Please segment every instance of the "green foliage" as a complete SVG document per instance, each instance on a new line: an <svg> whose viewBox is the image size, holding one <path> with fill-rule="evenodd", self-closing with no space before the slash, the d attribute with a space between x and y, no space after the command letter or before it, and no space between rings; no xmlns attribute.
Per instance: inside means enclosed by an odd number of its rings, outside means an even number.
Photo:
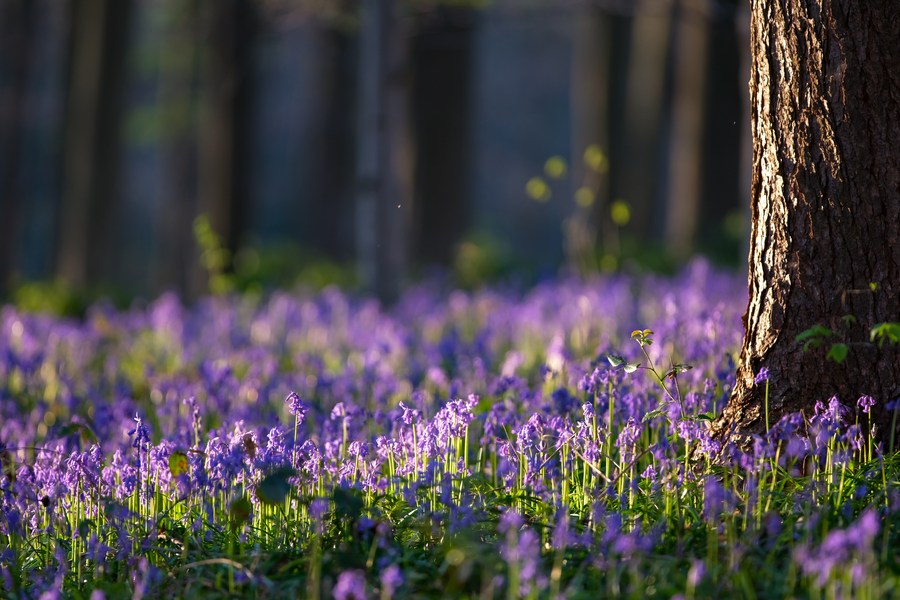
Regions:
<svg viewBox="0 0 900 600"><path fill-rule="evenodd" d="M168 467L170 472L173 477L178 477L189 472L189 464L187 454L182 451L173 451L168 458Z"/></svg>
<svg viewBox="0 0 900 600"><path fill-rule="evenodd" d="M457 284L465 288L471 289L479 287L497 279L510 270L511 266L510 254L506 248L492 236L477 232L470 235L458 244L453 262L453 273Z"/></svg>
<svg viewBox="0 0 900 600"><path fill-rule="evenodd" d="M848 332L859 324L858 318L851 314L846 314L840 317L841 331L837 332L820 324L816 324L797 335L794 340L802 346L803 351L820 348L824 346L830 339L838 337L840 341L834 341L828 347L826 358L840 364L844 362L851 351L851 347L867 343L847 341ZM894 322L884 322L876 324L869 329L868 338L870 344L876 344L880 349L886 343L894 345L900 343L900 323ZM876 284L870 284L870 291L874 293L879 289Z"/></svg>
<svg viewBox="0 0 900 600"><path fill-rule="evenodd" d="M206 215L199 215L194 221L193 230L196 243L200 251L200 265L207 271L209 289L214 294L225 294L234 290L234 281L226 273L231 261L230 252L223 245L219 235L215 232L209 219Z"/></svg>
<svg viewBox="0 0 900 600"><path fill-rule="evenodd" d="M194 236L200 253L201 265L207 273L210 292L217 295L235 292L257 294L276 288L308 287L316 291L333 284L349 290L357 285L353 268L328 259L294 244L284 243L261 247L247 246L242 248L233 256L223 245L220 237L213 229L207 216L199 215L194 224Z"/></svg>
<svg viewBox="0 0 900 600"><path fill-rule="evenodd" d="M229 522L232 530L237 530L250 521L252 513L252 505L245 495L241 495L229 503Z"/></svg>
<svg viewBox="0 0 900 600"><path fill-rule="evenodd" d="M818 348L822 346L828 338L834 334L832 330L821 325L816 324L796 336L795 341L803 344L803 350L805 351L811 348Z"/></svg>
<svg viewBox="0 0 900 600"><path fill-rule="evenodd" d="M843 363L847 356L849 351L848 345L843 343L835 343L830 346L826 358L832 360L838 364Z"/></svg>
<svg viewBox="0 0 900 600"><path fill-rule="evenodd" d="M893 344L900 344L900 322L887 322L877 324L870 329L870 341L876 342L880 348L886 342Z"/></svg>
<svg viewBox="0 0 900 600"><path fill-rule="evenodd" d="M256 497L262 503L268 505L281 505L292 489L290 479L296 475L296 471L290 467L282 467L274 470L267 474L256 486Z"/></svg>
<svg viewBox="0 0 900 600"><path fill-rule="evenodd" d="M73 317L82 315L89 303L85 295L61 280L54 281L39 281L24 283L15 288L12 294L12 301L15 306L23 311Z"/></svg>

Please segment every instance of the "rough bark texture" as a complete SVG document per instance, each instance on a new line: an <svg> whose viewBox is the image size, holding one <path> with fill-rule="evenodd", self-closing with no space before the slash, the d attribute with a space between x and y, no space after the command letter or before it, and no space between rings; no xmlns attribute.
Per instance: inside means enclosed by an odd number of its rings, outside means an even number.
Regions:
<svg viewBox="0 0 900 600"><path fill-rule="evenodd" d="M773 425L782 414L802 410L809 416L816 401L836 396L855 409L858 397L867 393L878 401L873 419L883 440L892 421L883 404L900 396L900 357L897 346L870 344L869 329L879 322L900 321L900 29L895 0L753 0L751 25L752 69L750 86L753 130L752 219L748 308L744 318L746 334L731 401L714 428L721 437L764 430L764 385L754 385L754 377L763 366L770 371L769 420ZM836 332L822 348L804 351L794 338L817 323ZM848 343L849 353L842 364L825 358L832 342Z"/></svg>

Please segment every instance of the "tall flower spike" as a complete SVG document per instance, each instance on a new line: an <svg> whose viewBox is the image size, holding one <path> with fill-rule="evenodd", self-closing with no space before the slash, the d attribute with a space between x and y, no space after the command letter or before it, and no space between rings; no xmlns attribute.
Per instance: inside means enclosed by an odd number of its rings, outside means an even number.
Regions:
<svg viewBox="0 0 900 600"><path fill-rule="evenodd" d="M285 399L289 413L296 416L301 422L310 408L304 403L296 392L292 391Z"/></svg>
<svg viewBox="0 0 900 600"><path fill-rule="evenodd" d="M133 439L132 447L139 448L150 443L150 439L149 432L142 419L137 413L134 419L137 425L126 433L130 436L136 434L134 441Z"/></svg>

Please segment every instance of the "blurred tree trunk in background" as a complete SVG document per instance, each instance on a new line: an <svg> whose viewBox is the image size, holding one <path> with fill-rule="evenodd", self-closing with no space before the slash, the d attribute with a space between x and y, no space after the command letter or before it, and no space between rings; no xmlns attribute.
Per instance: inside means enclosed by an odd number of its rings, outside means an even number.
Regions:
<svg viewBox="0 0 900 600"><path fill-rule="evenodd" d="M24 199L21 165L23 154L24 131L26 127L24 109L27 82L30 69L32 37L35 13L33 0L0 0L0 215L4 215L0 222L0 295L10 286L14 267L17 242L19 238L20 217Z"/></svg>
<svg viewBox="0 0 900 600"><path fill-rule="evenodd" d="M71 60L69 90L66 106L63 159L63 185L57 253L57 273L60 278L75 286L81 287L109 277L113 270L119 231L115 226L118 176L121 150L120 125L127 64L131 7L130 0L73 0L71 7Z"/></svg>
<svg viewBox="0 0 900 600"><path fill-rule="evenodd" d="M620 185L625 200L631 204L633 217L629 231L638 238L651 243L662 234L662 221L658 203L662 153L660 132L665 98L665 85L668 43L670 34L671 8L669 4L652 0L641 0L635 3L626 94L627 98L624 117L626 125Z"/></svg>
<svg viewBox="0 0 900 600"><path fill-rule="evenodd" d="M611 17L596 6L589 4L580 7L573 19L574 34L573 39L571 83L571 178L575 193L583 185L592 196L577 196L585 199L576 203L572 214L564 224L567 262L577 272L587 272L596 268L596 231L600 237L599 244L606 253L618 248L617 232L609 217L609 180L603 169L593 169L585 162L585 150L594 144L604 153L610 153L611 143L609 128L612 37Z"/></svg>
<svg viewBox="0 0 900 600"><path fill-rule="evenodd" d="M331 23L330 26L321 26L316 34L319 39L319 55L322 65L318 70L317 103L322 115L315 129L315 143L318 150L313 157L312 171L317 174L311 192L313 201L306 203L302 218L314 224L319 236L310 237L316 248L339 261L349 262L355 259L353 248L355 237L354 206L356 194L354 145L356 137L356 91L358 83L358 49L356 31L340 23Z"/></svg>
<svg viewBox="0 0 900 600"><path fill-rule="evenodd" d="M420 260L451 265L456 245L466 231L469 219L469 158L473 45L473 9L462 7L437 7L420 16L413 44L413 114L417 160L415 164L414 239L415 257Z"/></svg>
<svg viewBox="0 0 900 600"><path fill-rule="evenodd" d="M412 208L412 182L414 170L414 153L411 142L408 106L410 66L409 20L404 11L404 4L397 0L373 0L361 6L361 24L359 48L359 67L357 156L356 249L359 260L363 285L384 301L390 301L398 295L408 270L409 225Z"/></svg>
<svg viewBox="0 0 900 600"><path fill-rule="evenodd" d="M671 66L672 99L667 112L669 116L665 134L667 138L666 174L662 181L662 192L665 198L665 236L667 251L678 261L686 260L693 253L699 218L703 164L702 151L706 83L709 18L706 0L674 0L669 58Z"/></svg>
<svg viewBox="0 0 900 600"><path fill-rule="evenodd" d="M199 72L200 85L199 94L197 180L197 213L207 215L214 231L221 236L224 246L233 256L238 246L245 203L243 182L247 161L246 120L250 90L249 82L250 54L255 27L252 2L248 0L217 0L213 2L201 2L199 15L202 41ZM200 265L194 262L190 279L192 296L207 292L207 277Z"/></svg>
<svg viewBox="0 0 900 600"><path fill-rule="evenodd" d="M864 394L876 398L873 419L882 440L890 439L891 413L884 404L900 397L900 345L871 343L870 330L878 323L900 321L900 93L900 25L894 0L835 0L823 3L811 0L753 0L751 18L752 70L750 89L753 115L752 225L749 280L750 296L745 319L746 333L731 400L713 430L719 435L741 439L744 434L765 431L765 386L753 382L761 368L769 369L769 424L773 424L784 414L800 410L811 416L815 402L836 395L850 407ZM816 325L832 331L819 349L803 350L795 338Z"/></svg>
<svg viewBox="0 0 900 600"><path fill-rule="evenodd" d="M191 272L195 263L190 259L195 253L192 224L196 213L197 138L195 134L197 125L194 88L198 65L198 45L200 29L200 3L204 0L166 0L157 7L161 18L161 38L159 46L159 75L160 147L163 176L160 203L163 207L158 225L160 229L155 289L194 290Z"/></svg>

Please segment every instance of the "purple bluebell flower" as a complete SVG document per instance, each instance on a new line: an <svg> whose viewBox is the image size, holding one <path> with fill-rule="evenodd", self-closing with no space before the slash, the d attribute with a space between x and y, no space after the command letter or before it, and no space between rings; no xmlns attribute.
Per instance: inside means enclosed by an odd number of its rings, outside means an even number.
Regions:
<svg viewBox="0 0 900 600"><path fill-rule="evenodd" d="M657 470L653 464L647 466L645 470L641 474L641 478L646 480L655 481L658 476Z"/></svg>
<svg viewBox="0 0 900 600"><path fill-rule="evenodd" d="M128 431L127 434L129 436L136 435L132 443L132 447L137 448L144 448L150 444L150 440L149 431L143 422L142 418L136 413L134 420L136 424L134 428Z"/></svg>
<svg viewBox="0 0 900 600"><path fill-rule="evenodd" d="M360 570L350 570L342 572L339 576L337 582L332 592L334 596L335 600L366 600L367 596L366 591L366 582L364 573Z"/></svg>
<svg viewBox="0 0 900 600"><path fill-rule="evenodd" d="M633 449L641 434L641 429L633 418L629 418L625 425L621 430L616 441L616 446L621 449Z"/></svg>
<svg viewBox="0 0 900 600"><path fill-rule="evenodd" d="M705 562L701 559L696 559L692 561L691 566L688 571L687 582L687 586L692 589L695 589L702 581L705 576L707 571Z"/></svg>
<svg viewBox="0 0 900 600"><path fill-rule="evenodd" d="M794 558L804 573L815 578L817 585L821 587L827 583L835 571L843 567L858 564L865 557L872 553L872 545L880 529L880 520L876 511L868 508L858 520L845 529L833 529L826 536L819 547L815 548L805 545L798 546L794 552Z"/></svg>
<svg viewBox="0 0 900 600"><path fill-rule="evenodd" d="M411 408L407 406L402 402L398 403L402 411L402 414L400 418L405 425L412 425L416 423L420 420L421 413L417 410Z"/></svg>
<svg viewBox="0 0 900 600"><path fill-rule="evenodd" d="M760 384L766 382L768 382L769 378L769 371L767 367L762 367L755 377L753 382L756 384Z"/></svg>
<svg viewBox="0 0 900 600"><path fill-rule="evenodd" d="M866 414L870 413L871 407L875 405L876 401L872 396L868 395L860 396L857 402L858 407Z"/></svg>
<svg viewBox="0 0 900 600"><path fill-rule="evenodd" d="M392 598L396 592L404 583L404 578L401 570L399 566L395 564L391 564L382 571L380 578L381 587L383 596L387 598Z"/></svg>
<svg viewBox="0 0 900 600"><path fill-rule="evenodd" d="M285 400L289 413L296 416L297 420L302 423L310 407L302 401L300 397L296 392L292 391L285 399Z"/></svg>
<svg viewBox="0 0 900 600"><path fill-rule="evenodd" d="M593 418L595 413L594 411L594 407L592 403L585 403L582 405L582 409L585 421L589 421Z"/></svg>

